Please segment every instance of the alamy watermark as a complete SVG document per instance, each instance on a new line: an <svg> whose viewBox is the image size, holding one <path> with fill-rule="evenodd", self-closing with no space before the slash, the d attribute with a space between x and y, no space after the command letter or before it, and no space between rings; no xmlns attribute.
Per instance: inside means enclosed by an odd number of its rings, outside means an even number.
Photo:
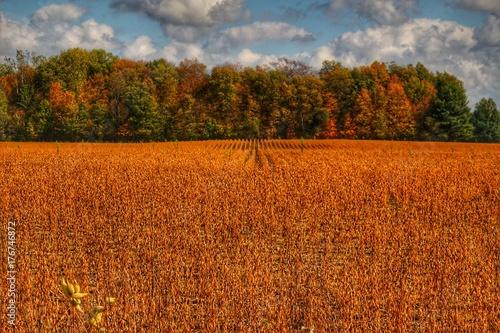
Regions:
<svg viewBox="0 0 500 333"><path fill-rule="evenodd" d="M7 311L8 323L11 325L15 325L16 315L16 280L17 276L16 257L16 223L9 220L7 228L7 273L8 295L7 293L8 300Z"/></svg>

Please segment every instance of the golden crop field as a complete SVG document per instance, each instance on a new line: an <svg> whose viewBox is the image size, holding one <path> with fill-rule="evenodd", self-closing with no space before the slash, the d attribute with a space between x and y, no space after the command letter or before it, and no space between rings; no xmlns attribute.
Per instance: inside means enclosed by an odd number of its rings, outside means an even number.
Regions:
<svg viewBox="0 0 500 333"><path fill-rule="evenodd" d="M3 276L9 278L1 283L2 332L99 332L164 332L500 332L500 145L447 143L351 141L220 141L142 144L34 143L0 143L0 221L2 225ZM90 293L79 300L83 313L79 312L61 288L61 278L79 282L82 293ZM88 315L97 304L105 308L97 328L89 325ZM107 296L119 298L113 305L105 302Z"/></svg>

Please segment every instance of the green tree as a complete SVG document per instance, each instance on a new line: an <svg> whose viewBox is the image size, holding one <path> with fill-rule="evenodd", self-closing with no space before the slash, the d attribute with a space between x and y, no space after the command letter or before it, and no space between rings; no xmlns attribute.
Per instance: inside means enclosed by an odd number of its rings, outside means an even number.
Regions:
<svg viewBox="0 0 500 333"><path fill-rule="evenodd" d="M3 91L1 89L0 92L0 141L8 141L10 138L8 131L10 120L10 118L8 114L8 102Z"/></svg>
<svg viewBox="0 0 500 333"><path fill-rule="evenodd" d="M316 110L320 112L315 114L315 126L320 126L320 131L316 135L317 138L330 139L338 138L340 133L337 125L337 121L339 113L338 102L332 93L325 89L323 93L323 97L324 108Z"/></svg>
<svg viewBox="0 0 500 333"><path fill-rule="evenodd" d="M87 61L88 71L88 76L99 74L105 74L105 75L109 74L114 63L120 59L111 53L107 52L102 49L94 49L90 51Z"/></svg>
<svg viewBox="0 0 500 333"><path fill-rule="evenodd" d="M37 141L49 141L60 140L60 139L56 130L57 126L55 116L50 104L49 100L43 99L38 103L37 108L30 121L29 127L30 129L29 136L30 134L30 140Z"/></svg>
<svg viewBox="0 0 500 333"><path fill-rule="evenodd" d="M156 88L154 83L150 76L151 71L143 61L135 61L127 59L122 59L113 64L107 83L109 100L109 110L110 128L113 132L112 139L119 141L151 141L161 139L162 126L161 125L161 118L158 112L158 105L154 96L156 95Z"/></svg>
<svg viewBox="0 0 500 333"><path fill-rule="evenodd" d="M11 139L18 140L32 140L30 133L32 132L31 119L35 111L38 102L40 98L37 94L35 82L37 66L46 59L34 52L22 51L17 50L15 58L5 58L6 64L5 70L6 76L6 82L9 87L4 86L4 92L7 92L5 96L9 104L9 117L12 121L10 123L10 130L15 134Z"/></svg>
<svg viewBox="0 0 500 333"><path fill-rule="evenodd" d="M338 68L342 68L343 67L341 62L333 60L326 60L322 62L322 66L319 73L320 75L321 76L322 76L331 72Z"/></svg>
<svg viewBox="0 0 500 333"><path fill-rule="evenodd" d="M253 68L248 67L240 72L240 82L237 88L237 101L239 113L240 131L240 137L247 139L256 139L261 137L261 122L263 119L261 116L262 103L265 87L264 87L267 76L265 72L260 72Z"/></svg>
<svg viewBox="0 0 500 333"><path fill-rule="evenodd" d="M100 49L90 51L79 48L73 48L62 52L41 62L37 69L37 90L47 97L50 90L50 87L53 82L60 82L63 88L74 93L78 100L83 92L83 85L88 78L99 73L108 74L111 72L113 65L119 59L115 56Z"/></svg>
<svg viewBox="0 0 500 333"><path fill-rule="evenodd" d="M109 91L106 86L107 77L101 73L97 73L88 78L83 85L82 93L80 96L80 108L86 111L88 117L85 124L85 128L83 132L85 139L92 142L99 141L103 141L107 138L112 137L113 129L109 108L110 103L109 98Z"/></svg>
<svg viewBox="0 0 500 333"><path fill-rule="evenodd" d="M288 107L293 115L296 137L313 138L320 132L322 128L329 120L329 113L324 107L323 98L324 82L317 77L306 75L308 76L294 76L291 81L291 94Z"/></svg>
<svg viewBox="0 0 500 333"><path fill-rule="evenodd" d="M155 99L158 104L158 113L160 116L163 129L162 130L162 137L167 140L174 140L174 129L175 123L174 118L178 104L178 92L179 76L174 64L166 61L165 59L158 59L145 64L151 71L150 75L155 87Z"/></svg>
<svg viewBox="0 0 500 333"><path fill-rule="evenodd" d="M475 140L481 142L500 142L500 113L493 99L482 98L476 105L473 113L472 122L475 126L474 135Z"/></svg>
<svg viewBox="0 0 500 333"><path fill-rule="evenodd" d="M124 92L123 102L128 112L128 120L126 123L130 130L130 139L134 141L155 141L159 139L161 131L161 123L157 108L157 104L150 91L150 87L146 83L142 82L134 85L128 86Z"/></svg>
<svg viewBox="0 0 500 333"><path fill-rule="evenodd" d="M172 134L174 139L183 141L190 140L194 140L198 139L202 136L203 130L200 130L201 126L199 126L198 120L195 115L196 101L191 94L183 94L178 103L176 112L174 116L174 121L175 123Z"/></svg>
<svg viewBox="0 0 500 333"><path fill-rule="evenodd" d="M82 137L81 135L84 129L86 118L76 101L74 93L70 91L65 90L59 82L52 83L49 95L49 103L53 115L54 135L56 140L65 141L79 141Z"/></svg>
<svg viewBox="0 0 500 333"><path fill-rule="evenodd" d="M425 128L431 138L435 140L446 141L467 141L472 139L474 128L471 122L472 115L469 108L465 89L462 81L450 74L437 72L435 88L437 89L436 99L433 106L429 111L425 118L424 122Z"/></svg>
<svg viewBox="0 0 500 333"><path fill-rule="evenodd" d="M338 111L330 120L334 122L341 132L352 132L351 123L351 111L353 108L357 98L358 92L356 84L351 72L348 68L342 67L340 63L337 62L325 61L320 72L321 78L325 83L325 91L331 93L334 97L337 103Z"/></svg>
<svg viewBox="0 0 500 333"><path fill-rule="evenodd" d="M227 138L236 137L238 134L240 117L236 103L237 101L237 88L241 80L237 66L227 64L227 65L213 67L209 82L210 99L211 99L210 115L213 119L211 123L215 123L220 125L219 132L216 138Z"/></svg>
<svg viewBox="0 0 500 333"><path fill-rule="evenodd" d="M279 127L284 133L285 129L280 123L279 118L287 112L281 112L285 99L285 94L288 90L288 86L286 83L286 78L281 72L274 70L269 71L262 67L257 66L255 69L251 68L245 68L241 73L241 81L239 85L239 92L240 114L243 125L242 129L246 138L273 138L278 137L277 131Z"/></svg>

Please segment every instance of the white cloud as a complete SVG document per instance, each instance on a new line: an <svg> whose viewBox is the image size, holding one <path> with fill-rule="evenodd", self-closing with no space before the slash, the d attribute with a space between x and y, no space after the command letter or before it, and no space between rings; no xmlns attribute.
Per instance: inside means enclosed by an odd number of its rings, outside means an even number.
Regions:
<svg viewBox="0 0 500 333"><path fill-rule="evenodd" d="M55 23L69 21L77 21L86 13L86 9L82 7L76 5L70 4L63 4L59 5L53 4L46 6L39 9L31 16L31 22L35 28L38 27L42 27L46 25L52 25Z"/></svg>
<svg viewBox="0 0 500 333"><path fill-rule="evenodd" d="M143 0L139 1L133 0L113 0L110 7L123 11L137 12L142 13L158 21L162 26L166 35L182 42L194 42L202 37L207 36L214 32L224 24L237 21L239 18L248 16L249 12L244 12L245 0L163 0L155 1Z"/></svg>
<svg viewBox="0 0 500 333"><path fill-rule="evenodd" d="M241 64L241 65L250 67L254 67L258 65L264 65L276 61L278 57L271 55L259 54L252 52L249 48L243 48L233 61Z"/></svg>
<svg viewBox="0 0 500 333"><path fill-rule="evenodd" d="M128 45L126 47L123 52L123 56L128 58L137 59L145 59L155 54L157 51L153 44L152 39L148 36L142 35L137 37L135 41Z"/></svg>
<svg viewBox="0 0 500 333"><path fill-rule="evenodd" d="M454 0L453 4L457 7L470 11L479 11L493 13L500 14L500 1L496 0Z"/></svg>
<svg viewBox="0 0 500 333"><path fill-rule="evenodd" d="M367 1L352 1L348 3L354 4L353 8L355 12L361 16L366 18L370 21L373 21L379 24L391 24L389 25L401 24L409 19L408 11L416 7L417 0L369 0Z"/></svg>
<svg viewBox="0 0 500 333"><path fill-rule="evenodd" d="M466 27L454 22L429 19L413 19L399 26L386 26L378 28L372 28L362 31L348 32L332 41L329 45L318 48L311 57L311 66L320 67L323 60L337 60L348 66L368 65L376 60L384 62L394 61L403 65L420 62L433 71L446 71L455 75L464 82L472 103L476 102L487 91L499 98L498 92L491 92L491 87L498 83L498 79L496 66L488 67L485 64L495 61L492 54L475 52L476 41L473 28Z"/></svg>
<svg viewBox="0 0 500 333"><path fill-rule="evenodd" d="M167 45L159 52L159 56L173 62L178 62L186 58L197 58L200 62L204 62L206 64L207 57L202 45L199 42L189 43L173 41Z"/></svg>
<svg viewBox="0 0 500 333"><path fill-rule="evenodd" d="M453 58L457 59L470 56L469 50L476 44L473 38L473 29L458 24L454 22L426 19L415 19L399 26L387 26L359 31L345 33L340 37L332 41L329 46L317 50L313 59L316 65L324 55L332 55L336 58L345 60L346 65L353 66L370 63L376 60L389 61L393 60L411 62L419 61L424 62L426 58L431 62L438 60L449 60Z"/></svg>
<svg viewBox="0 0 500 333"><path fill-rule="evenodd" d="M38 33L30 26L11 19L1 12L0 13L0 60L7 56L11 57L15 55L16 50L36 50L39 46L37 41Z"/></svg>
<svg viewBox="0 0 500 333"><path fill-rule="evenodd" d="M313 38L311 33L304 29L282 22L255 22L251 24L225 29L215 34L204 43L200 41L190 42L185 42L174 39L169 43L160 51L148 57L162 57L173 62L179 62L186 58L195 58L204 63L209 67L227 62L234 63L239 63L245 66L252 66L266 64L277 59L279 56L271 55L267 55L255 53L247 47L253 44L271 41L287 41L306 40L309 38ZM234 51L243 48L236 55Z"/></svg>
<svg viewBox="0 0 500 333"><path fill-rule="evenodd" d="M400 24L408 20L412 11L414 11L418 2L417 0L329 0L328 2L318 5L313 5L313 7L322 10L327 14L335 17L339 17L343 16L345 10L351 10L360 17L370 23L370 25L395 25Z"/></svg>
<svg viewBox="0 0 500 333"><path fill-rule="evenodd" d="M494 15L490 15L485 21L482 27L474 29L474 37L478 42L480 46L493 46L500 47L500 18Z"/></svg>
<svg viewBox="0 0 500 333"><path fill-rule="evenodd" d="M84 22L83 22L81 26L73 26L59 36L55 35L58 41L54 44L60 49L64 49L76 47L79 47L87 49L95 49L117 50L122 45L114 38L114 29L109 25L97 23L94 19L90 19Z"/></svg>
<svg viewBox="0 0 500 333"><path fill-rule="evenodd" d="M43 55L51 55L67 49L77 47L89 49L95 49L100 48L110 51L115 51L121 49L122 45L116 38L114 30L110 25L99 23L92 19L87 20L80 24L70 24L69 21L73 21L82 15L84 10L76 6L50 5L49 6L40 8L32 17L32 21L28 24L11 19L1 12L0 13L0 56L14 56L17 50L31 50ZM54 19L54 22L44 21Z"/></svg>
<svg viewBox="0 0 500 333"><path fill-rule="evenodd" d="M244 48L236 54L233 54L229 52L211 52L207 50L205 46L198 42L192 43L187 43L175 41L172 41L160 51L150 57L157 58L164 58L169 61L177 63L187 58L191 59L195 58L199 61L207 65L208 68L225 63L238 63L244 66L253 67L259 65L265 65L277 60L279 56L272 54L262 54L253 52L250 48Z"/></svg>
<svg viewBox="0 0 500 333"><path fill-rule="evenodd" d="M209 40L208 44L211 51L215 51L228 50L243 46L247 46L253 44L273 40L280 41L303 41L314 40L312 34L305 29L283 22L255 22L250 24L241 26L233 27L222 31L215 37Z"/></svg>

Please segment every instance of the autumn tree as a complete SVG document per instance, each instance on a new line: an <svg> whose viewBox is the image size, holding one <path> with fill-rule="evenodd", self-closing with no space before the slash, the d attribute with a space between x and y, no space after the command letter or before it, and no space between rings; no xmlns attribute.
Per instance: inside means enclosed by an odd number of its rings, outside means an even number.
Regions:
<svg viewBox="0 0 500 333"><path fill-rule="evenodd" d="M262 70L248 67L243 69L240 74L241 81L237 87L237 107L239 111L240 133L241 137L253 139L260 138L262 125L264 119L261 113L266 87L268 83L268 75Z"/></svg>
<svg viewBox="0 0 500 333"><path fill-rule="evenodd" d="M37 69L37 89L47 95L52 82L59 82L63 88L74 93L76 98L78 99L85 81L90 77L99 73L107 75L111 70L113 64L117 61L117 57L103 50L94 50L90 51L79 48L73 48L62 52L43 61Z"/></svg>
<svg viewBox="0 0 500 333"><path fill-rule="evenodd" d="M356 125L356 137L363 139L370 139L374 137L374 133L376 117L377 115L370 93L367 88L362 88L360 93L357 98L353 109L355 114L354 121Z"/></svg>
<svg viewBox="0 0 500 333"><path fill-rule="evenodd" d="M162 135L164 139L170 140L174 140L174 132L175 122L174 118L177 111L179 82L179 76L174 64L166 61L165 59L158 59L145 64L150 70L150 76L155 86L155 99L158 105L158 111L159 115L162 119Z"/></svg>
<svg viewBox="0 0 500 333"><path fill-rule="evenodd" d="M17 50L15 58L6 57L4 69L5 75L3 83L5 95L8 101L8 117L11 119L10 124L10 131L14 140L28 140L32 139L33 116L40 98L37 95L37 91L35 83L35 78L37 67L45 58L33 52L23 51Z"/></svg>
<svg viewBox="0 0 500 333"><path fill-rule="evenodd" d="M9 127L10 118L8 114L8 102L6 97L3 91L1 89L0 91L0 141L6 141L10 139L8 127Z"/></svg>
<svg viewBox="0 0 500 333"><path fill-rule="evenodd" d="M207 110L206 97L209 78L207 71L207 66L196 59L185 59L177 65L177 70L179 81L178 90L178 104L177 109L173 117L175 124L173 138L180 140L192 140L200 138L203 134L205 124L204 121L207 117Z"/></svg>
<svg viewBox="0 0 500 333"><path fill-rule="evenodd" d="M353 71L352 74L356 79L358 87L362 88L366 88L371 91L378 85L386 88L390 78L387 68L386 64L375 61L369 66L361 66L360 68Z"/></svg>
<svg viewBox="0 0 500 333"><path fill-rule="evenodd" d="M409 99L407 96L402 83L398 76L393 75L391 78L387 88L387 118L388 122L387 135L387 139L411 139L415 137L416 133L416 123L413 114L413 109Z"/></svg>
<svg viewBox="0 0 500 333"><path fill-rule="evenodd" d="M300 60L281 58L269 65L246 68L231 64L216 65L209 74L206 65L195 59L185 59L177 65L160 58L148 62L121 59L103 50L86 50L73 47L47 59L30 52L18 51L15 58L8 58L0 67L0 139L40 141L44 140L129 141L174 140L190 140L220 138L338 138L447 140L460 141L469 140L494 141L496 137L496 116L489 100L479 102L473 116L468 107L463 82L448 73L432 73L422 64L402 66L392 63L388 64L376 61L367 66L348 68L334 60L325 60L319 72Z"/></svg>
<svg viewBox="0 0 500 333"><path fill-rule="evenodd" d="M337 126L337 121L339 113L338 102L332 93L327 91L323 96L324 110L327 114L323 114L322 112L316 114L317 120L314 122L320 127L320 131L316 135L317 138L326 139L334 139L339 137L340 133ZM317 119L323 115L324 119Z"/></svg>
<svg viewBox="0 0 500 333"><path fill-rule="evenodd" d="M329 112L325 109L323 99L324 82L317 77L309 76L294 76L291 81L291 96L289 102L289 108L294 116L294 124L297 137L314 138L328 121L330 116Z"/></svg>
<svg viewBox="0 0 500 333"><path fill-rule="evenodd" d="M109 91L107 88L106 77L101 73L97 73L88 78L83 84L82 93L80 96L80 101L87 111L88 116L85 125L85 129L83 134L86 140L93 142L96 141L103 141L112 136L112 129L110 128L109 99Z"/></svg>
<svg viewBox="0 0 500 333"><path fill-rule="evenodd" d="M250 137L275 138L280 136L285 137L289 122L289 117L290 113L284 105L287 98L290 94L290 90L285 75L279 71L257 66L255 69L251 68L245 68L241 75L242 80L239 87L240 92L244 94L239 96L240 104L240 113L243 123L243 129Z"/></svg>
<svg viewBox="0 0 500 333"><path fill-rule="evenodd" d="M292 109L293 105L293 85L287 81L286 76L280 71L276 70L272 70L268 72L270 80L270 86L273 91L267 91L268 94L265 107L264 113L269 115L270 126L272 137L277 138L289 139L297 137L296 128L297 130L297 118Z"/></svg>
<svg viewBox="0 0 500 333"><path fill-rule="evenodd" d="M151 88L148 82L140 82L126 87L123 97L123 105L127 110L128 119L122 126L128 131L122 134L129 140L136 141L156 141L160 138L161 132L161 120L158 111L157 104L151 92Z"/></svg>
<svg viewBox="0 0 500 333"><path fill-rule="evenodd" d="M424 118L431 108L435 100L437 91L433 83L435 79L434 75L431 73L420 63L415 66L409 64L406 68L393 63L389 67L389 71L392 76L397 76L401 81L412 108L412 118L415 125L415 134L421 139L431 139L426 136L423 126L424 126Z"/></svg>
<svg viewBox="0 0 500 333"><path fill-rule="evenodd" d="M356 102L351 112L349 122L353 121L361 132L356 136L360 137L383 139L387 137L388 126L387 111L387 86L390 77L385 64L375 61L369 66L363 66L351 69L351 75L355 83L355 92L357 92ZM370 94L371 104L366 98L366 92ZM368 105L372 105L373 111L368 111L372 108L367 108L361 105ZM368 129L372 129L370 135ZM375 116L368 116L372 114Z"/></svg>
<svg viewBox="0 0 500 333"><path fill-rule="evenodd" d="M320 72L321 79L325 82L325 90L333 96L337 102L338 112L334 115L335 119L330 118L330 121L335 121L340 134L346 137L352 137L352 116L351 112L357 97L357 91L355 81L349 69L342 66L341 63L333 61L325 61Z"/></svg>
<svg viewBox="0 0 500 333"><path fill-rule="evenodd" d="M79 119L77 118L78 114L78 107L74 93L65 90L59 82L53 82L49 94L49 102L53 115L54 136L56 140L60 140L69 141L78 139L81 129Z"/></svg>
<svg viewBox="0 0 500 333"><path fill-rule="evenodd" d="M5 57L4 74L10 75L12 80L11 81L13 92L14 103L26 110L30 105L31 100L34 94L33 90L34 88L33 83L34 85L35 70L40 63L44 61L44 57L39 55L34 52L23 51L17 50L15 58Z"/></svg>
<svg viewBox="0 0 500 333"><path fill-rule="evenodd" d="M270 63L271 67L282 73L287 79L287 80L291 80L294 76L317 76L317 72L309 65L300 60L292 59L286 57L282 57L277 60Z"/></svg>
<svg viewBox="0 0 500 333"><path fill-rule="evenodd" d="M240 119L238 109L236 104L237 100L237 88L241 81L239 68L235 65L228 64L221 66L217 66L212 69L211 75L209 80L210 102L210 122L206 123L205 130L206 138L229 138L238 136L239 128L238 124Z"/></svg>
<svg viewBox="0 0 500 333"><path fill-rule="evenodd" d="M102 49L94 49L89 52L87 59L87 65L88 77L98 74L107 75L109 74L112 68L113 64L119 60L119 58L111 53L106 51Z"/></svg>
<svg viewBox="0 0 500 333"><path fill-rule="evenodd" d="M126 59L122 59L113 64L108 82L111 91L109 100L110 116L114 128L113 133L114 140L123 141L149 141L156 140L160 137L162 129L161 117L158 112L158 106L154 97L156 88L150 76L150 69L141 61L135 61Z"/></svg>

